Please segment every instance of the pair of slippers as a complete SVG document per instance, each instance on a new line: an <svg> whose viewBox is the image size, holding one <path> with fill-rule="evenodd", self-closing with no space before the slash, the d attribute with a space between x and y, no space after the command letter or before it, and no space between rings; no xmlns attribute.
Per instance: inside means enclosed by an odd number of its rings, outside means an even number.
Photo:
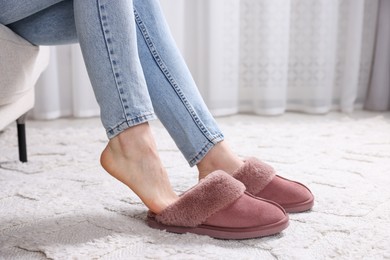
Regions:
<svg viewBox="0 0 390 260"><path fill-rule="evenodd" d="M277 175L272 167L254 158L250 158L244 162L243 166L238 169L231 175L219 170L210 174L191 189L182 194L178 200L158 214L148 212L147 222L150 227L176 233L193 233L221 239L244 239L260 237L276 234L287 228L289 219L286 213L301 212L311 209L314 203L314 197L308 188L300 183L288 180Z"/></svg>

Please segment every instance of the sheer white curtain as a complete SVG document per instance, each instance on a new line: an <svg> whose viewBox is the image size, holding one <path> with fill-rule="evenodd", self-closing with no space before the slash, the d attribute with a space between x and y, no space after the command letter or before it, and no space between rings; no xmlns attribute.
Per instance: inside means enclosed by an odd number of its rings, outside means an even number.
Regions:
<svg viewBox="0 0 390 260"><path fill-rule="evenodd" d="M370 75L373 53L378 7L378 0L251 0L161 0L167 18L174 36L191 70L205 101L214 115L223 115L241 112L249 112L263 114L280 114L287 110L301 111L311 113L325 113L332 109L338 109L348 112L363 106ZM53 118L61 116L91 116L99 113L84 67L78 45L60 47L52 49L51 66L41 79L37 87L37 100L33 115L37 118Z"/></svg>

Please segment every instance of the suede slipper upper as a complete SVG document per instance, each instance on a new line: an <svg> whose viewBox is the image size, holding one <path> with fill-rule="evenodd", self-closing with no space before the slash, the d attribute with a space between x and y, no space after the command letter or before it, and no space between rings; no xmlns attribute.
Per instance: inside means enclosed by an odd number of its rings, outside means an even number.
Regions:
<svg viewBox="0 0 390 260"><path fill-rule="evenodd" d="M314 204L314 197L310 190L304 185L298 182L292 181L276 175L275 170L269 165L253 157L244 161L244 165L235 171L232 176L242 182L246 186L246 190L254 196L273 201L281 205L286 211L291 213L296 212L301 212L306 211L312 208Z"/></svg>
<svg viewBox="0 0 390 260"><path fill-rule="evenodd" d="M244 185L223 171L217 171L210 174L191 189L181 195L177 201L158 214L148 212L147 222L150 227L177 233L192 233L224 239L242 239L260 237L274 234L280 232L288 226L288 217L285 212L280 206L273 202L257 198L246 193Z"/></svg>

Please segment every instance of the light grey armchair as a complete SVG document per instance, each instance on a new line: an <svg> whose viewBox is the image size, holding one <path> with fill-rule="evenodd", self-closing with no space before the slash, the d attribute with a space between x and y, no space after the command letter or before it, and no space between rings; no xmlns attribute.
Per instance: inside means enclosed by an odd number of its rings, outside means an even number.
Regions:
<svg viewBox="0 0 390 260"><path fill-rule="evenodd" d="M0 24L0 130L4 128L14 121L17 122L18 141L19 151L19 159L23 162L27 162L27 153L25 131L25 121L27 112L34 107L34 87L40 75L47 66L49 59L49 49L34 46L13 32L7 27Z"/></svg>

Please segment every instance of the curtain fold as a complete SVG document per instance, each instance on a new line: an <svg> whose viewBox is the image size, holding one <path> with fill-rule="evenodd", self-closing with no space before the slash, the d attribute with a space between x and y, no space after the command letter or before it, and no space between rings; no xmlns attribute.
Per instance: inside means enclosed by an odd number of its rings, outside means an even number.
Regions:
<svg viewBox="0 0 390 260"><path fill-rule="evenodd" d="M367 95L374 97L380 93L372 90L376 80L371 81L370 93L368 91L373 61L378 11L378 0L212 0L160 0L173 34L208 106L214 115L226 115L242 112L273 115L283 113L288 110L310 113L324 113L336 109L346 112L362 108ZM51 66L41 79L37 87L37 103L33 114L37 118L52 118L60 116L87 116L98 115L99 111L87 77L78 45L53 48ZM383 40L377 38L376 49L379 42ZM389 76L388 69L384 74Z"/></svg>
<svg viewBox="0 0 390 260"><path fill-rule="evenodd" d="M372 75L365 105L366 109L379 111L390 110L390 1L386 0L380 0L379 7L379 13L377 31L374 60L372 71Z"/></svg>
<svg viewBox="0 0 390 260"><path fill-rule="evenodd" d="M68 46L51 47L51 54L50 63L47 70L41 76L36 86L35 105L31 116L36 119L53 119L61 117L81 117L98 116L100 113L83 61L81 51L78 45L70 45Z"/></svg>

